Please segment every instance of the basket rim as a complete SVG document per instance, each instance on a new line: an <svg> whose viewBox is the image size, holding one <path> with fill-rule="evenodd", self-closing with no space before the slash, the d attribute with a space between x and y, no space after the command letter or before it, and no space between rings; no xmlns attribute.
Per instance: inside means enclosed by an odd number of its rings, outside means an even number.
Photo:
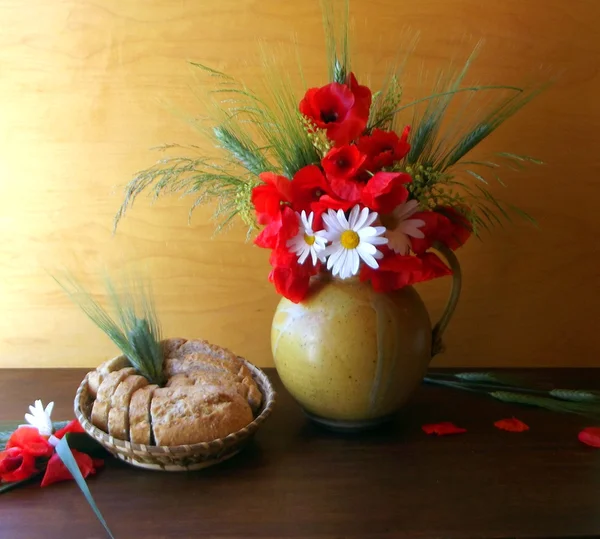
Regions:
<svg viewBox="0 0 600 539"><path fill-rule="evenodd" d="M205 451L224 447L247 437L255 432L258 428L271 414L276 401L277 395L269 378L262 370L242 357L238 357L251 372L263 396L263 402L260 413L249 423L244 427L231 433L225 437L206 442L201 442L193 444L169 446L162 446L139 444L117 438L93 425L84 413L81 404L84 391L88 390L87 386L89 373L87 373L78 387L74 401L74 412L83 429L93 438L111 446L117 450L132 453L146 453L152 455L161 455L170 454L174 456L180 453L184 455L198 451Z"/></svg>

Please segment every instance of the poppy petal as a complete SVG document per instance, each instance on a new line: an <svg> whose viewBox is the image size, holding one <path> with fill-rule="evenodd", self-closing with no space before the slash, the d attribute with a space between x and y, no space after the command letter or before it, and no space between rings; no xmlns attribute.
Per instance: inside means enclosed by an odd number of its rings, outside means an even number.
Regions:
<svg viewBox="0 0 600 539"><path fill-rule="evenodd" d="M511 432L523 432L529 430L529 426L515 417L504 419L495 422L494 426L499 429Z"/></svg>
<svg viewBox="0 0 600 539"><path fill-rule="evenodd" d="M457 427L454 423L450 422L442 422L442 423L422 425L422 429L425 433L430 435L434 434L440 436L448 435L459 434L467 432L466 428Z"/></svg>
<svg viewBox="0 0 600 539"><path fill-rule="evenodd" d="M600 427L588 427L580 431L578 435L579 441L585 444L593 447L600 448Z"/></svg>

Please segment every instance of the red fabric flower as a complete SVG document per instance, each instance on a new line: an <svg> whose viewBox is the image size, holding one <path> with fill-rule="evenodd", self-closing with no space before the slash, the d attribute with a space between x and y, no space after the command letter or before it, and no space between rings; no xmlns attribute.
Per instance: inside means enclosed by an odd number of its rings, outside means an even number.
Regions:
<svg viewBox="0 0 600 539"><path fill-rule="evenodd" d="M304 211L309 212L313 203L318 201L323 195L330 192L330 187L320 168L315 165L310 165L302 168L295 174L291 183L291 197L293 209L298 212Z"/></svg>
<svg viewBox="0 0 600 539"><path fill-rule="evenodd" d="M264 183L253 188L252 192L251 199L256 211L258 223L265 225L270 223L278 218L282 204L291 202L292 193L291 188L291 183L288 178L270 172L260 173L260 178Z"/></svg>
<svg viewBox="0 0 600 539"><path fill-rule="evenodd" d="M408 199L409 193L404 184L410 183L412 179L407 173L384 172L378 172L369 180L362 190L361 195L361 202L370 209L383 214L390 213L400 204L404 203Z"/></svg>
<svg viewBox="0 0 600 539"><path fill-rule="evenodd" d="M346 179L354 177L358 172L366 159L366 155L360 152L354 144L335 147L328 152L326 156L322 159L321 163L329 180Z"/></svg>
<svg viewBox="0 0 600 539"><path fill-rule="evenodd" d="M285 248L287 241L295 236L298 232L298 219L296 214L289 206L285 206L276 218L265 227L255 239L254 243L259 247L272 249L279 248Z"/></svg>
<svg viewBox="0 0 600 539"><path fill-rule="evenodd" d="M53 454L48 462L44 476L41 483L42 488L54 483L73 479L73 477L57 454ZM81 473L84 478L96 473L97 469L104 465L102 459L93 459L88 455L73 449L71 451Z"/></svg>
<svg viewBox="0 0 600 539"><path fill-rule="evenodd" d="M374 290L383 293L397 290L406 286L448 275L452 272L435 253L425 253L421 256L403 255L394 253L387 248L383 248L384 257L379 263L379 268L375 270L365 265L361 266L360 281L370 281Z"/></svg>
<svg viewBox="0 0 600 539"><path fill-rule="evenodd" d="M371 92L368 87L359 85L352 72L349 77L349 84L331 83L320 88L312 88L307 91L299 106L300 112L313 121L316 126L326 130L329 138L337 145L347 144L363 132L367 124L371 100Z"/></svg>
<svg viewBox="0 0 600 539"><path fill-rule="evenodd" d="M6 449L15 448L20 448L23 452L35 457L45 457L49 456L53 453L54 449L48 442L46 438L40 435L38 431L35 427L23 426L15 430L10 437L6 445Z"/></svg>
<svg viewBox="0 0 600 539"><path fill-rule="evenodd" d="M422 429L426 434L430 435L434 434L440 436L448 435L459 434L467 432L465 428L457 427L453 422L444 422L436 424L431 424L423 425Z"/></svg>
<svg viewBox="0 0 600 539"><path fill-rule="evenodd" d="M529 430L529 426L523 422L516 418L512 417L512 418L503 419L495 422L494 426L499 429L511 432L523 432Z"/></svg>
<svg viewBox="0 0 600 539"><path fill-rule="evenodd" d="M385 167L389 167L406 156L410 149L410 145L407 141L410 130L409 126L404 128L401 138L394 131L385 131L378 129L374 129L370 135L360 137L357 143L358 149L367 156L364 168L372 172L378 171Z"/></svg>
<svg viewBox="0 0 600 539"><path fill-rule="evenodd" d="M589 446L600 448L600 427L588 427L580 431L578 435L579 441Z"/></svg>
<svg viewBox="0 0 600 539"><path fill-rule="evenodd" d="M439 207L432 211L415 213L412 218L424 220L425 224L421 229L425 237L423 238L411 238L411 246L413 251L417 253L422 253L429 249L436 242L441 242L454 251L465 243L471 235L472 229L467 219L461 214L452 208L446 207Z"/></svg>
<svg viewBox="0 0 600 539"><path fill-rule="evenodd" d="M85 431L77 419L74 419L64 427L58 430L54 434L54 436L59 439L63 438L65 434L70 433L84 433Z"/></svg>
<svg viewBox="0 0 600 539"><path fill-rule="evenodd" d="M32 476L37 471L35 463L36 457L30 453L26 452L20 447L12 447L0 452L0 482L11 482L24 480Z"/></svg>
<svg viewBox="0 0 600 539"><path fill-rule="evenodd" d="M270 261L273 268L269 276L269 280L274 284L276 291L294 303L299 303L305 298L308 292L309 288L310 277L317 273L318 269L308 264L298 264L296 255L286 250L274 250L271 255Z"/></svg>

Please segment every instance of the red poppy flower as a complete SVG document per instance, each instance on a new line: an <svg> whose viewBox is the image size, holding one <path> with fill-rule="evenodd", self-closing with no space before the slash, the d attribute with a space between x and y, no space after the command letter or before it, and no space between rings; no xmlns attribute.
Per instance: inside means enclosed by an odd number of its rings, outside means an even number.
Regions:
<svg viewBox="0 0 600 539"><path fill-rule="evenodd" d="M511 432L523 432L529 430L529 426L523 422L516 418L512 417L513 418L503 419L495 422L494 426L499 429Z"/></svg>
<svg viewBox="0 0 600 539"><path fill-rule="evenodd" d="M57 430L54 434L55 438L61 439L68 433L84 433L85 431L77 419L74 419L61 429Z"/></svg>
<svg viewBox="0 0 600 539"><path fill-rule="evenodd" d="M251 199L256 211L258 223L263 224L268 224L277 219L281 209L282 204L291 202L291 183L288 178L270 172L260 173L260 178L264 183L253 188L252 192Z"/></svg>
<svg viewBox="0 0 600 539"><path fill-rule="evenodd" d="M378 171L385 167L389 167L406 156L410 149L410 145L407 141L410 130L410 126L406 126L400 138L394 131L385 131L378 129L374 129L370 135L360 137L357 143L358 149L368 157L365 163L365 168L372 172Z"/></svg>
<svg viewBox="0 0 600 539"><path fill-rule="evenodd" d="M352 72L349 77L349 84L331 83L320 88L312 88L307 91L299 106L300 112L313 121L316 126L322 129L326 129L328 137L337 145L347 144L361 134L365 129L368 119L371 100L371 92L368 87L359 85Z"/></svg>
<svg viewBox="0 0 600 539"><path fill-rule="evenodd" d="M6 445L6 449L14 448L15 447L20 448L23 452L36 457L50 456L53 452L54 448L50 445L45 437L41 436L36 428L27 426L22 426L15 430L10 437Z"/></svg>
<svg viewBox="0 0 600 539"><path fill-rule="evenodd" d="M0 452L0 482L11 482L24 480L32 476L37 471L35 463L36 457L31 454L26 452L20 447L13 447Z"/></svg>
<svg viewBox="0 0 600 539"><path fill-rule="evenodd" d="M400 204L404 203L408 198L409 193L404 184L410 183L412 179L407 173L385 172L378 172L369 180L362 190L361 195L361 202L370 209L378 212L382 214L390 213Z"/></svg>
<svg viewBox="0 0 600 539"><path fill-rule="evenodd" d="M279 212L278 216L267 225L255 239L254 243L259 247L272 249L285 247L288 240L295 236L298 232L298 219L296 214L289 206L285 206L282 211Z"/></svg>
<svg viewBox="0 0 600 539"><path fill-rule="evenodd" d="M319 167L315 165L310 165L302 168L295 174L291 183L291 197L293 209L298 212L304 211L309 212L313 203L318 201L323 195L330 192L330 188L324 175Z"/></svg>
<svg viewBox="0 0 600 539"><path fill-rule="evenodd" d="M298 265L296 255L286 250L274 250L271 255L270 261L273 268L269 276L269 280L273 283L278 294L282 295L294 303L299 303L305 298L308 292L309 288L310 277L317 273L318 269L306 264Z"/></svg>
<svg viewBox="0 0 600 539"><path fill-rule="evenodd" d="M600 427L588 427L580 431L578 435L579 441L589 446L600 448Z"/></svg>
<svg viewBox="0 0 600 539"><path fill-rule="evenodd" d="M448 275L452 272L435 253L425 253L421 256L403 255L394 253L389 249L383 248L384 258L379 261L379 268L375 270L364 264L360 270L360 281L370 281L374 290L378 292L388 292L402 288L406 286Z"/></svg>
<svg viewBox="0 0 600 539"><path fill-rule="evenodd" d="M73 477L57 454L53 454L48 462L44 476L41 483L42 488L48 486L54 483L73 479ZM84 478L96 473L97 469L104 465L102 459L93 459L89 455L73 449L71 451L81 473Z"/></svg>
<svg viewBox="0 0 600 539"><path fill-rule="evenodd" d="M354 144L335 147L328 152L326 156L322 159L321 163L329 180L338 179L348 179L354 177L358 172L365 161L366 155L362 154Z"/></svg>
<svg viewBox="0 0 600 539"><path fill-rule="evenodd" d="M465 428L457 427L453 422L444 422L436 424L431 424L423 425L422 429L425 433L430 435L433 434L440 436L449 435L459 434L467 432Z"/></svg>
<svg viewBox="0 0 600 539"><path fill-rule="evenodd" d="M425 224L421 229L425 237L411 239L411 246L413 251L417 253L422 253L429 249L436 242L441 242L451 249L455 250L464 244L470 236L473 228L465 217L452 208L446 207L439 207L433 211L421 212L414 214L412 218L424 220Z"/></svg>

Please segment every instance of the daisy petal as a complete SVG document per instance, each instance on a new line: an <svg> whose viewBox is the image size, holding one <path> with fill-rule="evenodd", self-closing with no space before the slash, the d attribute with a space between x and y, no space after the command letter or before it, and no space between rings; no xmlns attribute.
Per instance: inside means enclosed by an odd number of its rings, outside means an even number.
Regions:
<svg viewBox="0 0 600 539"><path fill-rule="evenodd" d="M363 208L355 225L354 230L357 231L363 228L364 227L369 215L369 211L368 208Z"/></svg>
<svg viewBox="0 0 600 539"><path fill-rule="evenodd" d="M342 255L343 254L343 250L339 244L336 246L332 245L325 250L329 252L327 253L329 257L327 261L327 269L332 269Z"/></svg>
<svg viewBox="0 0 600 539"><path fill-rule="evenodd" d="M374 254L377 250L375 246L368 242L364 241L359 244L359 246L355 249L361 252L365 252L369 254L374 255Z"/></svg>
<svg viewBox="0 0 600 539"><path fill-rule="evenodd" d="M385 245L388 243L388 239L384 237L380 237L379 236L375 237L369 238L368 242L374 245Z"/></svg>
<svg viewBox="0 0 600 539"><path fill-rule="evenodd" d="M357 274L359 270L360 260L358 252L354 250L350 252L351 266L352 275L356 275Z"/></svg>
<svg viewBox="0 0 600 539"><path fill-rule="evenodd" d="M346 230L349 229L349 225L344 213L340 208L337 212L336 217L337 217L337 221L341 227L342 230Z"/></svg>
<svg viewBox="0 0 600 539"><path fill-rule="evenodd" d="M360 256L365 263L370 267L373 269L377 269L380 267L379 266L374 256L364 252L359 252Z"/></svg>
<svg viewBox="0 0 600 539"><path fill-rule="evenodd" d="M369 226L376 221L378 217L378 213L377 212L373 212L369 214L363 226L365 227Z"/></svg>
<svg viewBox="0 0 600 539"><path fill-rule="evenodd" d="M350 213L348 221L349 229L354 230L355 230L356 223L359 217L360 212L360 208L359 205L355 205L352 209Z"/></svg>

